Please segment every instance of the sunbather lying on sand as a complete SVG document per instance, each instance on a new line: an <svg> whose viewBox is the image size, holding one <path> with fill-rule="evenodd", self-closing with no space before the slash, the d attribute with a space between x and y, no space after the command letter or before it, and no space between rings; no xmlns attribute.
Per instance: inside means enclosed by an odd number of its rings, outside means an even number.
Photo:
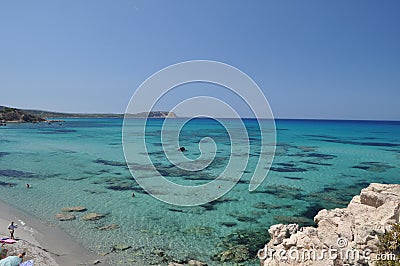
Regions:
<svg viewBox="0 0 400 266"><path fill-rule="evenodd" d="M24 252L22 253L21 253L17 256L10 256L4 259L1 259L0 262L0 266L19 266L22 261L24 256L25 256L25 252Z"/></svg>

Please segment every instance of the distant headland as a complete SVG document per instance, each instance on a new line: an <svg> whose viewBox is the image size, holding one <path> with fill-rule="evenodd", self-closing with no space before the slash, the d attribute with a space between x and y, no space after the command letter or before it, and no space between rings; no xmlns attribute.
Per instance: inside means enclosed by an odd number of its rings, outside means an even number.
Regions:
<svg viewBox="0 0 400 266"><path fill-rule="evenodd" d="M129 118L177 118L176 114L174 112L160 111L152 111L150 112L144 112L133 114L126 114L125 118L126 117Z"/></svg>
<svg viewBox="0 0 400 266"><path fill-rule="evenodd" d="M30 122L33 123L42 122L46 121L46 119L36 115L34 115L23 110L8 107L0 106L0 121L4 126L4 123L12 122L15 123L26 123Z"/></svg>
<svg viewBox="0 0 400 266"><path fill-rule="evenodd" d="M50 120L48 119L61 118L124 118L125 114L101 114L79 113L66 113L47 111L40 110L20 109L9 107L4 106L0 106L0 123L4 125L6 123L27 123L50 122L55 120ZM174 112L162 111L152 111L150 112L144 112L133 114L126 114L126 118L176 118L177 116Z"/></svg>

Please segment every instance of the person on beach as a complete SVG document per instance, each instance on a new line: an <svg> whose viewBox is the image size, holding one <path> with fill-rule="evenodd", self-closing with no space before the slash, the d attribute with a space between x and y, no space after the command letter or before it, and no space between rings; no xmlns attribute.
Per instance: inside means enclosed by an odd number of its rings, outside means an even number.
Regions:
<svg viewBox="0 0 400 266"><path fill-rule="evenodd" d="M23 252L19 254L17 255L19 256L9 256L6 258L0 260L0 266L19 266L23 259L26 254L27 253Z"/></svg>
<svg viewBox="0 0 400 266"><path fill-rule="evenodd" d="M10 222L12 223L8 226L8 229L10 233L10 237L11 239L15 239L14 236L14 232L17 227L17 225L14 225L14 222Z"/></svg>

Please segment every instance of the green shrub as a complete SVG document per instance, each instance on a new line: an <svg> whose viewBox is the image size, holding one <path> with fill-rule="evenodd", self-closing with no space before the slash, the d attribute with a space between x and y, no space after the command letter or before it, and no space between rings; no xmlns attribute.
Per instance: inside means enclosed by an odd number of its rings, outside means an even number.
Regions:
<svg viewBox="0 0 400 266"><path fill-rule="evenodd" d="M394 254L396 258L396 260L378 260L376 264L378 266L400 266L400 223L396 223L398 224L392 224L392 229L388 231L385 232L385 234L378 236L379 242L378 249L378 253L381 254Z"/></svg>
<svg viewBox="0 0 400 266"><path fill-rule="evenodd" d="M10 112L17 110L15 108L5 107L0 111L1 113L5 113Z"/></svg>

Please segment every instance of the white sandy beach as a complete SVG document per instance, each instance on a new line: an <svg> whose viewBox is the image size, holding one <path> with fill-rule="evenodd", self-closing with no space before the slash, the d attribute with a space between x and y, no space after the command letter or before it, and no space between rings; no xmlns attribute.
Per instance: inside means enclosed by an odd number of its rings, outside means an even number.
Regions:
<svg viewBox="0 0 400 266"><path fill-rule="evenodd" d="M26 256L24 260L34 259L34 265L51 266L60 266L93 265L93 261L95 260L95 256L78 244L73 241L70 237L57 228L41 223L37 220L11 207L0 201L0 237L9 237L8 226L12 220L18 227L15 231L15 237L18 242L14 244L5 244L8 250L8 255L14 255L26 251Z"/></svg>

